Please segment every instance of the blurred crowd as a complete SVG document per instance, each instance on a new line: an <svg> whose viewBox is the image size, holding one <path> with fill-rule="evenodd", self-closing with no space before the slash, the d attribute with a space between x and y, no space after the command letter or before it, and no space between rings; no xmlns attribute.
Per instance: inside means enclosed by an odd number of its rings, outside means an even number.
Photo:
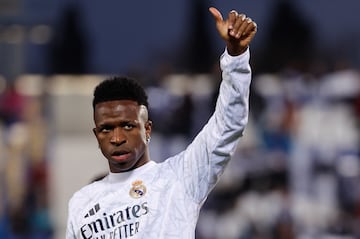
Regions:
<svg viewBox="0 0 360 239"><path fill-rule="evenodd" d="M298 70L287 68L275 74L260 74L254 77L251 105L251 115L249 125L232 161L220 183L205 205L198 227L198 238L207 239L223 238L250 239L288 239L349 238L353 239L360 238L360 159L359 155L360 143L359 125L360 113L360 76L358 70L341 65L324 71L302 72Z"/></svg>
<svg viewBox="0 0 360 239"><path fill-rule="evenodd" d="M0 185L0 238L50 238L52 231L51 219L48 210L48 196L47 192L48 180L47 164L48 160L47 150L48 134L48 119L44 116L43 105L43 101L37 97L24 95L15 83L4 84L0 96Z"/></svg>
<svg viewBox="0 0 360 239"><path fill-rule="evenodd" d="M219 183L210 196L201 213L197 231L197 239L237 239L350 238L360 238L360 160L359 155L360 75L356 68L339 67L321 73L303 72L293 69L285 69L277 73L255 74L251 88L249 124L230 164ZM52 119L46 113L44 96L23 95L20 86L15 82L2 86L0 105L0 172L0 238L52 238L54 226L49 212L51 208L48 199L48 163L52 161L48 151L51 138L49 126ZM151 151L153 160L160 161L184 148L207 121L215 106L220 75L218 67L207 74L163 74L160 81L146 85L150 103L150 117L155 122Z"/></svg>

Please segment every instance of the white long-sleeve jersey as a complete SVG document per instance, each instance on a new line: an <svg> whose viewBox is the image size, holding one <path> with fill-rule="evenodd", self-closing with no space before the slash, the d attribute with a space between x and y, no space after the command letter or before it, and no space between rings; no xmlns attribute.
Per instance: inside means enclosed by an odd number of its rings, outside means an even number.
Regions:
<svg viewBox="0 0 360 239"><path fill-rule="evenodd" d="M71 239L75 238L82 239L96 238L107 239L137 239L141 238L152 239L188 239L195 238L195 229L200 209L211 190L218 180L236 147L238 141L242 134L248 118L248 103L251 74L249 63L249 50L239 56L230 56L225 49L220 60L223 80L221 84L215 112L191 144L182 152L160 163L150 162L132 171L118 174L111 173L102 180L87 185L74 194L69 203L68 220L66 238Z"/></svg>

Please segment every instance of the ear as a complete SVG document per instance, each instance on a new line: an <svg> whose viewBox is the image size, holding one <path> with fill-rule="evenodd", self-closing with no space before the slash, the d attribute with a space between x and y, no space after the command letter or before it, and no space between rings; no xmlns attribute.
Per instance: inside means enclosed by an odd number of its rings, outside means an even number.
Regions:
<svg viewBox="0 0 360 239"><path fill-rule="evenodd" d="M151 120L147 120L147 122L145 124L145 131L147 138L150 137L152 129L152 122Z"/></svg>
<svg viewBox="0 0 360 239"><path fill-rule="evenodd" d="M97 134L96 128L93 128L92 131L94 134L97 139ZM97 140L98 144L98 148L100 148L100 145L98 140Z"/></svg>

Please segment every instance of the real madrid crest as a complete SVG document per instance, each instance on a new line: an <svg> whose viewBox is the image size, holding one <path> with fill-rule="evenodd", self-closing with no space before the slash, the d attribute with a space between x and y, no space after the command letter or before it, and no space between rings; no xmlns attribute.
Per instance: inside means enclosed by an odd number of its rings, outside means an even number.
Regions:
<svg viewBox="0 0 360 239"><path fill-rule="evenodd" d="M132 188L130 190L129 195L133 198L139 198L145 195L146 191L146 187L143 185L143 181L139 180L137 180L132 183Z"/></svg>

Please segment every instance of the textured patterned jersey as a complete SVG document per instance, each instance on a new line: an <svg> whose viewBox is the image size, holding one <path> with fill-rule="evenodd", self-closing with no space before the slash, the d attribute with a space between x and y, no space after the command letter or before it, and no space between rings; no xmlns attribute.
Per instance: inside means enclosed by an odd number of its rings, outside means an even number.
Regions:
<svg viewBox="0 0 360 239"><path fill-rule="evenodd" d="M221 55L220 64L223 78L215 111L211 118L194 140L183 152L168 159L161 163L150 162L130 172L116 174L110 173L104 179L87 185L74 194L69 203L68 220L66 238L70 239L74 238L85 239L93 238L110 239L140 238L153 239L188 239L195 238L195 229L200 209L212 188L214 187L236 147L237 142L242 135L248 116L248 102L251 71L249 64L249 50L240 56L232 57L226 51Z"/></svg>

